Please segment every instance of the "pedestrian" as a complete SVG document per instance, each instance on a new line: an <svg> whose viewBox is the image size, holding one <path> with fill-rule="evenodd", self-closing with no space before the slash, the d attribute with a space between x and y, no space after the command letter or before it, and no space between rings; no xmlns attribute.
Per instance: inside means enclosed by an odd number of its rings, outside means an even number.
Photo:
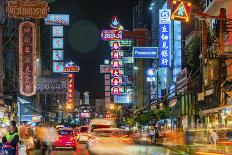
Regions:
<svg viewBox="0 0 232 155"><path fill-rule="evenodd" d="M217 133L212 130L210 131L209 132L210 138L211 144L212 144L216 145L218 136L217 137Z"/></svg>
<svg viewBox="0 0 232 155"><path fill-rule="evenodd" d="M156 128L155 133L155 138L154 143L157 144L158 142L159 134L159 130L160 129Z"/></svg>
<svg viewBox="0 0 232 155"><path fill-rule="evenodd" d="M151 142L152 144L153 141L154 131L151 129L150 128L149 134Z"/></svg>
<svg viewBox="0 0 232 155"><path fill-rule="evenodd" d="M19 140L18 129L17 131L16 123L15 121L11 121L10 123L9 130L6 134L2 139L3 144L7 144L11 146L13 149L9 151L9 155L16 155L17 147Z"/></svg>
<svg viewBox="0 0 232 155"><path fill-rule="evenodd" d="M28 141L26 147L26 151L27 155L32 155L32 151L33 151L35 146L34 143L33 136L34 138L34 133L32 129L29 129L29 136Z"/></svg>
<svg viewBox="0 0 232 155"><path fill-rule="evenodd" d="M0 129L0 148L2 148L2 138L6 135L7 131L6 126L4 125L2 125Z"/></svg>

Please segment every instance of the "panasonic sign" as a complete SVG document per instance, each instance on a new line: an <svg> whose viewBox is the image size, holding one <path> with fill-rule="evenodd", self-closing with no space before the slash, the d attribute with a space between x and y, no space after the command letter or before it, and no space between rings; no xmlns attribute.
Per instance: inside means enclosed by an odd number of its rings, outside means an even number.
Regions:
<svg viewBox="0 0 232 155"><path fill-rule="evenodd" d="M145 58L158 59L159 56L158 47L133 47L133 57L136 58Z"/></svg>

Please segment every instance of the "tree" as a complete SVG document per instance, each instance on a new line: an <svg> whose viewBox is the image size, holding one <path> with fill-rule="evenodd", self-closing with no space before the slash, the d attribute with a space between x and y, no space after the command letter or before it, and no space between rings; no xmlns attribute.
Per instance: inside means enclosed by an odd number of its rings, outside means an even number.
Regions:
<svg viewBox="0 0 232 155"><path fill-rule="evenodd" d="M126 119L126 123L129 127L133 127L135 124L135 119L132 117L130 117Z"/></svg>

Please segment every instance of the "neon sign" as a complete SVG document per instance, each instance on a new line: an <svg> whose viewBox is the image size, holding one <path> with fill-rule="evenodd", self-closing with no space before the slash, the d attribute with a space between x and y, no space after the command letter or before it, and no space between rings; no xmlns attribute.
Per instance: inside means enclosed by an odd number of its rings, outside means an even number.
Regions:
<svg viewBox="0 0 232 155"><path fill-rule="evenodd" d="M101 39L105 41L116 40L121 40L122 39L122 35L123 31L117 30L103 30L101 33Z"/></svg>
<svg viewBox="0 0 232 155"><path fill-rule="evenodd" d="M75 72L79 72L80 71L80 67L78 66L65 66L64 68L64 72L66 73L70 73L73 72L71 73Z"/></svg>
<svg viewBox="0 0 232 155"><path fill-rule="evenodd" d="M111 58L114 59L119 59L123 58L124 53L121 51L112 51L111 54Z"/></svg>
<svg viewBox="0 0 232 155"><path fill-rule="evenodd" d="M174 0L173 3L173 10L171 18L173 20L179 20L185 22L189 22L190 18L191 8L192 4L188 2L178 1Z"/></svg>
<svg viewBox="0 0 232 155"><path fill-rule="evenodd" d="M122 85L123 81L122 82L122 77L115 77L111 79L111 85L114 86L118 86Z"/></svg>
<svg viewBox="0 0 232 155"><path fill-rule="evenodd" d="M52 36L55 37L63 37L63 26L52 26Z"/></svg>
<svg viewBox="0 0 232 155"><path fill-rule="evenodd" d="M65 26L69 25L69 15L54 14L48 14L48 15L45 19L45 25L61 25Z"/></svg>
<svg viewBox="0 0 232 155"><path fill-rule="evenodd" d="M67 92L68 90L67 97L67 102L69 103L73 103L74 93L74 74L68 74L68 88Z"/></svg>

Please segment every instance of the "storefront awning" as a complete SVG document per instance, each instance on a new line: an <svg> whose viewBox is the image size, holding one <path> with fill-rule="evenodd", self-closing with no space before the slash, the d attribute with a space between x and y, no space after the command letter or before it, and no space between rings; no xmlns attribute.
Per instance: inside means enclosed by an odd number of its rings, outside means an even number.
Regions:
<svg viewBox="0 0 232 155"><path fill-rule="evenodd" d="M204 115L216 113L220 111L228 108L232 108L232 104L230 105L228 105L224 106L211 109L207 110L203 110L199 112L200 115Z"/></svg>

